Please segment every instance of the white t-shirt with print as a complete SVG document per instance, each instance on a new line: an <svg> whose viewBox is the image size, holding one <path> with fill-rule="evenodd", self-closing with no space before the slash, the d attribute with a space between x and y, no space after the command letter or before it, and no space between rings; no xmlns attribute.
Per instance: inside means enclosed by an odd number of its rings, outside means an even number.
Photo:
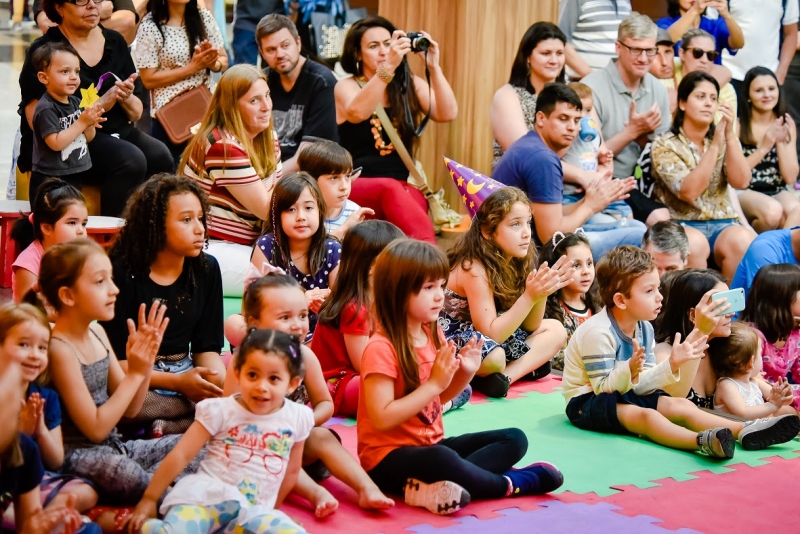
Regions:
<svg viewBox="0 0 800 534"><path fill-rule="evenodd" d="M171 507L181 504L208 506L231 500L238 501L244 509L257 506L273 509L285 474L293 445L305 440L314 426L313 412L309 407L285 400L281 409L269 415L255 415L238 403L236 395L230 397L207 399L197 404L195 418L212 436L206 447L206 455L197 473L182 478L165 498L160 509L165 516Z"/></svg>

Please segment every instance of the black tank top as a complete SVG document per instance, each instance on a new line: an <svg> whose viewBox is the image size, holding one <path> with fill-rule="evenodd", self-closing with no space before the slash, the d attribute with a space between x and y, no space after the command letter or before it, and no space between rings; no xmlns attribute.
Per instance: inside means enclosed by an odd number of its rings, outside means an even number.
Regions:
<svg viewBox="0 0 800 534"><path fill-rule="evenodd" d="M358 123L344 122L338 126L339 143L352 154L354 168L362 167L361 178L386 177L406 181L410 173L395 149L386 155L381 155L375 144L373 127L370 122L371 118ZM381 131L383 144L388 145L391 141L385 131Z"/></svg>

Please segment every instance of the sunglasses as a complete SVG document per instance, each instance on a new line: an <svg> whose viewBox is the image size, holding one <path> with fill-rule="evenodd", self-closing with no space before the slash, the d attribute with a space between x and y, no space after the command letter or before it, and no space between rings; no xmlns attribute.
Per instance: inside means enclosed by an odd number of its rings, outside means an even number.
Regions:
<svg viewBox="0 0 800 534"><path fill-rule="evenodd" d="M698 48L693 48L689 49L684 49L692 53L692 55L695 59L699 59L705 54L708 60L714 62L719 55L719 52L715 51L706 51L702 49Z"/></svg>

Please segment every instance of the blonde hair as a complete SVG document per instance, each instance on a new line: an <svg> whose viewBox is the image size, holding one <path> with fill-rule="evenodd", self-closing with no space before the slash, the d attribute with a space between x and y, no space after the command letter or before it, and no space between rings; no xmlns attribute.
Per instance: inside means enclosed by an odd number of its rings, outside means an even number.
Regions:
<svg viewBox="0 0 800 534"><path fill-rule="evenodd" d="M15 327L20 324L30 321L37 323L43 326L49 334L51 330L47 317L44 311L38 307L30 303L25 302L17 304L10 302L0 306L0 344L3 344L10 331ZM37 377L36 382L42 385L46 385L49 381L48 367Z"/></svg>
<svg viewBox="0 0 800 534"><path fill-rule="evenodd" d="M573 89L578 96L581 100L586 99L593 99L593 93L591 88L583 83L579 82L571 82L566 85L572 89Z"/></svg>
<svg viewBox="0 0 800 534"><path fill-rule="evenodd" d="M273 120L271 116L269 127L257 135L251 140L246 133L239 107L239 101L259 78L267 83L266 75L254 66L241 64L229 68L222 76L213 94L209 108L201 123L199 130L190 141L183 154L178 168L182 171L190 161L202 167L208 145L209 136L216 127L233 136L242 146L249 157L251 164L261 179L268 176L277 168L278 159L275 152L273 133ZM226 160L228 153L228 144L224 141Z"/></svg>

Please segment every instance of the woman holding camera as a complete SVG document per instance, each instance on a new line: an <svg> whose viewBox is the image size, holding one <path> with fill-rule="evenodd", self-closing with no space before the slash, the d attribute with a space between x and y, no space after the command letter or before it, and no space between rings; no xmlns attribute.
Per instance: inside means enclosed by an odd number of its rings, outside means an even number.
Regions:
<svg viewBox="0 0 800 534"><path fill-rule="evenodd" d="M430 111L430 118L438 123L454 120L458 111L455 96L439 65L439 46L427 33L416 34L413 41L383 17L371 16L355 22L346 36L341 61L343 69L354 76L339 81L335 87L336 111L340 142L353 156L354 168L362 167L360 179L353 183L350 199L360 205L373 209L376 217L394 223L409 237L435 243L434 231L427 214L427 203L421 192L407 182L409 171L394 146L376 112L377 106L382 105L409 154L413 156L418 144L416 131L423 117ZM422 78L411 73L405 57L410 51L424 57L430 76L430 85Z"/></svg>

